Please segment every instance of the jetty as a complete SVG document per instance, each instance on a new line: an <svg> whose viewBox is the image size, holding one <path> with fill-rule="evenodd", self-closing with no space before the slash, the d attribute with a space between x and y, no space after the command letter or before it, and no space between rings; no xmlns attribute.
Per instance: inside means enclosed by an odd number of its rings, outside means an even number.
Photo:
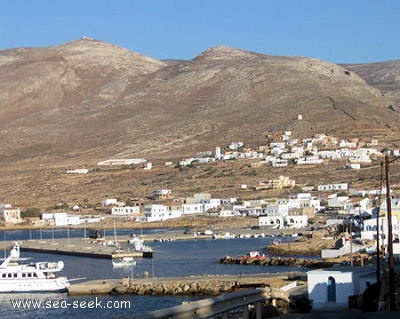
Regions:
<svg viewBox="0 0 400 319"><path fill-rule="evenodd" d="M132 250L121 250L114 246L109 245L105 242L101 242L88 238L64 238L60 239L27 240L18 241L20 244L20 251L26 251L56 254L70 255L86 257L109 259L124 257L136 257L134 258L144 257L144 253ZM15 242L3 242L4 247L12 247Z"/></svg>
<svg viewBox="0 0 400 319"><path fill-rule="evenodd" d="M268 273L262 274L240 275L214 275L194 276L171 278L145 278L133 279L129 278L115 279L93 280L72 284L68 291L70 295L84 295L115 294L120 295L124 294L147 295L186 295L215 296L225 292L230 292L250 288L261 288L266 287L281 288L290 285L294 286L298 283L305 279L305 274L298 272L280 273L274 274Z"/></svg>
<svg viewBox="0 0 400 319"><path fill-rule="evenodd" d="M248 265L271 266L297 266L311 268L324 268L331 267L338 262L307 258L285 257L258 256L255 257L245 256L234 257L230 256L226 256L217 261L222 264L233 264Z"/></svg>

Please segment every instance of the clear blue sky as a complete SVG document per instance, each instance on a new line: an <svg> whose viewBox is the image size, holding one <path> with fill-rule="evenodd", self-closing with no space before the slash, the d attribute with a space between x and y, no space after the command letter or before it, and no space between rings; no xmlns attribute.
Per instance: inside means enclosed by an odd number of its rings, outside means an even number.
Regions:
<svg viewBox="0 0 400 319"><path fill-rule="evenodd" d="M99 39L159 59L191 59L206 49L222 44L255 52L275 55L312 57L336 63L354 63L375 62L400 59L400 0L0 0L0 50L8 48L51 46L78 39L83 36Z"/></svg>

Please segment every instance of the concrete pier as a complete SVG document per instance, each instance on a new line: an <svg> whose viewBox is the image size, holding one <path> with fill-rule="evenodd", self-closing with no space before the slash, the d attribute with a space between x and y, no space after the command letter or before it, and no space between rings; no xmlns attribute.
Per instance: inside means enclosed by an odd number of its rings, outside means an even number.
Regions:
<svg viewBox="0 0 400 319"><path fill-rule="evenodd" d="M97 258L102 258L109 259L127 256L131 256L136 258L143 257L143 253L130 250L120 251L115 247L101 244L92 239L86 238L69 238L67 239L55 239L33 240L27 240L19 241L21 251L28 251L46 253L70 255ZM9 249L14 245L14 242L3 242L3 245Z"/></svg>

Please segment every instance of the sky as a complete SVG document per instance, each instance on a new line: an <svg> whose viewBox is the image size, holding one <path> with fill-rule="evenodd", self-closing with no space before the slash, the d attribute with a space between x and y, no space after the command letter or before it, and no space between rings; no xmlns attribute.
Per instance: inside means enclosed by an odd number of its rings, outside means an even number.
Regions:
<svg viewBox="0 0 400 319"><path fill-rule="evenodd" d="M0 0L0 50L11 48L52 46L75 40L85 36L108 42L157 59L192 59L208 48L223 45L259 53L284 56L299 56L315 58L335 63L365 63L387 61L400 59L400 0Z"/></svg>

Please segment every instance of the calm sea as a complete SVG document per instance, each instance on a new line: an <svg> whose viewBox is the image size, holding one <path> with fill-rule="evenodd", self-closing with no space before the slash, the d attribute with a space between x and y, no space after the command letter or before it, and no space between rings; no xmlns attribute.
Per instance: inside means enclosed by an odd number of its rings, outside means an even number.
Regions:
<svg viewBox="0 0 400 319"><path fill-rule="evenodd" d="M233 265L224 265L216 262L226 255L235 256L245 254L252 250L263 251L264 247L272 243L272 238L261 238L177 241L165 242L152 242L148 243L155 251L153 259L137 259L136 267L130 268L114 269L110 260L47 254L22 252L20 257L30 257L32 261L53 261L64 260L65 268L61 274L66 276L70 279L76 278L97 279L131 277L142 277L145 272L155 277L174 277L194 275L217 274L246 274L267 273L296 270L301 270L285 267L272 267ZM157 296L136 296L132 295L116 296L69 296L65 293L36 293L12 294L2 293L0 297L0 318L84 318L106 318L125 317L144 312L179 305L184 301L194 299L189 297ZM40 231L36 230L12 231L0 232L0 239L15 240L47 238L80 237L84 235L82 230L49 229ZM15 309L11 304L10 299L27 299L34 298L42 301L41 309ZM84 309L75 307L78 303L87 305L92 301L93 306L96 302L104 308L88 308ZM49 300L56 300L60 302L57 309L47 309L48 304L42 305ZM118 235L132 234L133 230L118 230ZM143 230L143 233L166 231L159 229ZM129 301L130 309L124 306L123 301ZM105 235L114 236L113 230L109 230ZM104 309L106 302L108 306L112 305L110 309Z"/></svg>

